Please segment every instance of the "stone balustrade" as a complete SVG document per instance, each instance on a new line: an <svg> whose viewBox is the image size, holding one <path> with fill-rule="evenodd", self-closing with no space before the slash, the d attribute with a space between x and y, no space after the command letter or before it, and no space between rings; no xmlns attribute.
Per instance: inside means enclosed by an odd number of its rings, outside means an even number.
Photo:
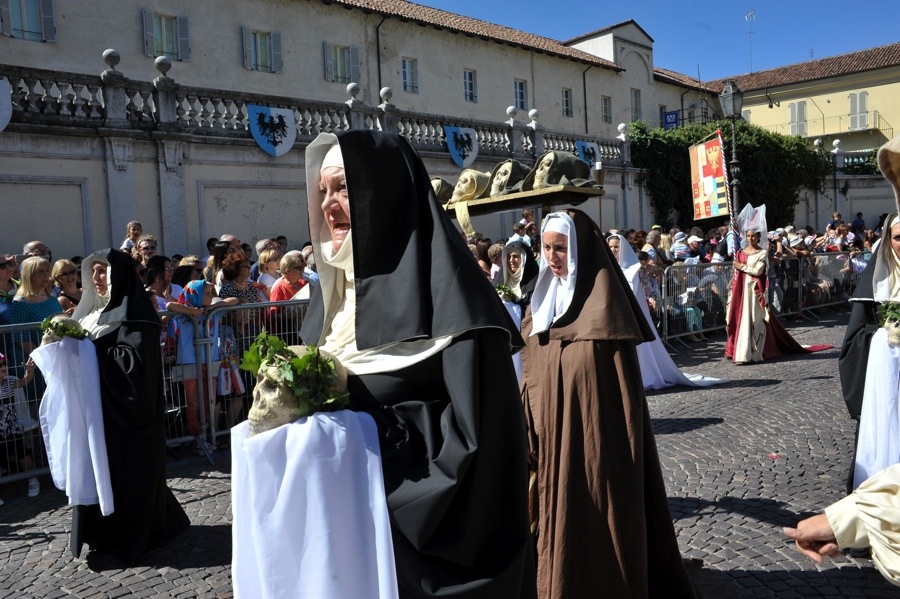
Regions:
<svg viewBox="0 0 900 599"><path fill-rule="evenodd" d="M116 50L107 50L102 55L109 68L99 76L36 69L0 64L0 77L6 77L12 88L12 122L53 126L90 125L126 129L202 134L206 137L247 137L249 124L247 104L256 104L289 109L294 112L297 128L297 143L307 143L322 132L337 132L360 128L393 131L409 139L416 151L446 152L444 124L475 129L480 155L493 158L512 157L528 161L548 150L575 152L575 141L581 139L598 143L600 158L606 165L621 165L627 152L628 139L597 139L571 133L546 131L539 125L537 109L529 112L530 124L517 121L515 108L507 109L508 121L487 122L442 115L401 111L389 102L393 93L387 87L380 91L381 105L372 107L357 99L360 89L358 83L348 86L349 99L345 104L181 85L167 75L173 64L162 56L155 61L161 76L150 82L129 79L116 69L120 59Z"/></svg>

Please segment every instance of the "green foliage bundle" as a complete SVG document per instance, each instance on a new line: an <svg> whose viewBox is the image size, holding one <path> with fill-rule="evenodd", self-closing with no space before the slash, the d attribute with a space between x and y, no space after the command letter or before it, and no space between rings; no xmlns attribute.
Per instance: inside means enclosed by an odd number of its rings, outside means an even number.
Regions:
<svg viewBox="0 0 900 599"><path fill-rule="evenodd" d="M880 326L885 326L886 321L900 322L900 302L886 302L879 304L877 310L877 315Z"/></svg>
<svg viewBox="0 0 900 599"><path fill-rule="evenodd" d="M793 223L800 192L804 188L821 192L833 168L829 156L820 150L810 149L802 138L776 134L741 120L737 125L737 151L739 162L739 199L742 206L749 203L755 206L766 204L768 223L780 225ZM685 227L697 224L704 228L716 226L726 219L694 221L688 148L721 129L725 149L725 166L729 167L731 156L731 122L722 121L697 125L689 125L665 131L636 121L630 125L632 164L648 171L644 182L656 215L656 222L667 228L675 224ZM674 223L673 210L680 212L680 223Z"/></svg>
<svg viewBox="0 0 900 599"><path fill-rule="evenodd" d="M507 301L516 302L520 299L509 287L502 283L495 285L495 289L501 299Z"/></svg>
<svg viewBox="0 0 900 599"><path fill-rule="evenodd" d="M67 337L71 337L80 340L85 339L89 333L76 323L73 324L65 319L56 319L52 316L46 318L41 322L40 327L41 331L45 333L49 332L53 335L60 338Z"/></svg>
<svg viewBox="0 0 900 599"><path fill-rule="evenodd" d="M335 393L336 382L335 367L332 359L321 354L316 346L309 344L304 355L297 355L278 337L263 330L243 355L240 368L257 374L263 369L275 366L280 377L292 392L300 401L300 407L297 416L302 417L317 412L337 411L346 408L349 402L349 392Z"/></svg>

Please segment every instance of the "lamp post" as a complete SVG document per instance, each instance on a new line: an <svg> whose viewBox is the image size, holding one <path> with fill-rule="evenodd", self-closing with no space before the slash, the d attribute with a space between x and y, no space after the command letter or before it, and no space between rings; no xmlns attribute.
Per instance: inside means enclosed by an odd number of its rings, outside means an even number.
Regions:
<svg viewBox="0 0 900 599"><path fill-rule="evenodd" d="M743 97L743 93L734 81L728 81L719 96L721 106L725 117L731 121L732 131L732 157L730 163L731 184L734 208L736 213L740 211L739 192L739 182L738 178L740 173L739 163L736 150L736 121L742 117L741 113Z"/></svg>

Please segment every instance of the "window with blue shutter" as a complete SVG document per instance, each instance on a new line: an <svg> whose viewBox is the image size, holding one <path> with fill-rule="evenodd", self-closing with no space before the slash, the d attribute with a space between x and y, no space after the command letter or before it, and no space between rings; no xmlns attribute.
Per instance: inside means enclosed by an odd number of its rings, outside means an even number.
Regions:
<svg viewBox="0 0 900 599"><path fill-rule="evenodd" d="M25 40L43 42L57 42L57 36L55 21L55 12L53 0L0 0L0 33L12 37Z"/></svg>
<svg viewBox="0 0 900 599"><path fill-rule="evenodd" d="M323 42L324 68L324 77L327 81L331 81L341 83L360 82L359 49L352 46L344 46L332 44L328 42Z"/></svg>
<svg viewBox="0 0 900 599"><path fill-rule="evenodd" d="M185 16L174 16L166 15L149 10L142 10L143 47L145 55L152 57L165 56L173 60L191 61L190 30L189 18Z"/></svg>

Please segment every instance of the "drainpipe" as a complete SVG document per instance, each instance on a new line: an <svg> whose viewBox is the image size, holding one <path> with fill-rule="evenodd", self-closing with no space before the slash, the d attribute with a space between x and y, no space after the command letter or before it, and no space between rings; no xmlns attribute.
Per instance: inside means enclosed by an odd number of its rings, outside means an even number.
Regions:
<svg viewBox="0 0 900 599"><path fill-rule="evenodd" d="M595 65L589 65L582 73L583 84L584 110L584 121L585 135L589 134L588 121L588 108L586 88L586 72L591 69Z"/></svg>
<svg viewBox="0 0 900 599"><path fill-rule="evenodd" d="M378 84L377 88L379 94L382 87L382 75L381 71L380 46L380 28L386 19L388 17L382 17L382 19L376 27L376 51L377 73Z"/></svg>

